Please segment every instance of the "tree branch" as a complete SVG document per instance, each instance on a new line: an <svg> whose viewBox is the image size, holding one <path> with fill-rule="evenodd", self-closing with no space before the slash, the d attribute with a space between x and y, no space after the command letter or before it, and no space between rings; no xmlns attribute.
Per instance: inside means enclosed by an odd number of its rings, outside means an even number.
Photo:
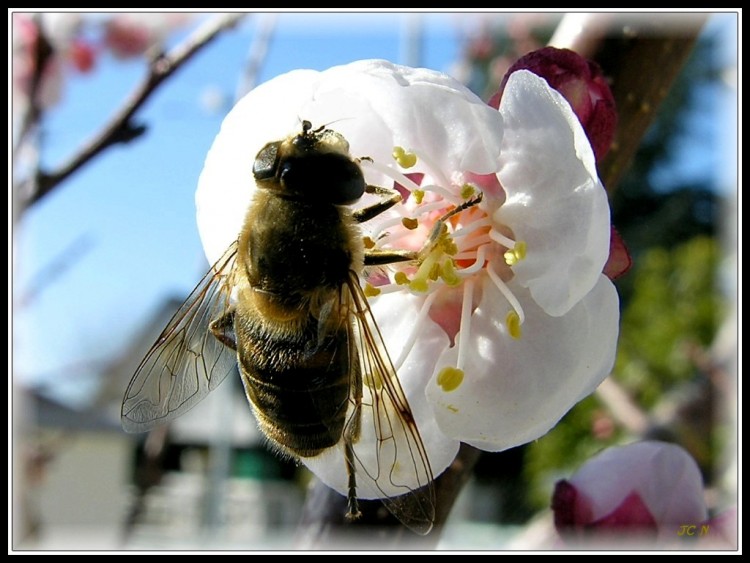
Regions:
<svg viewBox="0 0 750 563"><path fill-rule="evenodd" d="M132 117L157 88L163 82L224 30L234 26L245 14L228 14L211 19L184 42L167 54L159 54L150 62L148 74L142 83L138 86L125 103L112 117L102 130L80 148L68 161L52 172L39 171L36 178L31 180L35 184L21 203L23 208L29 207L41 199L67 178L107 148L117 143L128 142L145 132L145 126L133 123Z"/></svg>

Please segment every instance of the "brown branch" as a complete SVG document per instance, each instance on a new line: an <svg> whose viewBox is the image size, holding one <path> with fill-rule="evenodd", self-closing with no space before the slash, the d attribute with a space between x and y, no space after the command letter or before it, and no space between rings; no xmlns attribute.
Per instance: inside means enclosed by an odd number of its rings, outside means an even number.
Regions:
<svg viewBox="0 0 750 563"><path fill-rule="evenodd" d="M151 62L147 76L99 133L82 146L68 161L52 172L40 171L34 180L35 184L21 204L25 208L36 203L63 181L107 148L118 143L130 141L144 132L146 127L132 123L132 117L157 88L163 82L224 30L235 25L245 14L228 14L211 19L184 42L167 54L159 54Z"/></svg>
<svg viewBox="0 0 750 563"><path fill-rule="evenodd" d="M666 13L662 14L577 14L565 17L553 40L554 46L569 48L598 63L609 80L616 103L619 124L611 150L599 165L599 176L611 194L629 167L648 128L656 117L658 109L683 67L709 14L703 13L684 14ZM566 26L573 31L565 34ZM569 18L575 22L568 27Z"/></svg>

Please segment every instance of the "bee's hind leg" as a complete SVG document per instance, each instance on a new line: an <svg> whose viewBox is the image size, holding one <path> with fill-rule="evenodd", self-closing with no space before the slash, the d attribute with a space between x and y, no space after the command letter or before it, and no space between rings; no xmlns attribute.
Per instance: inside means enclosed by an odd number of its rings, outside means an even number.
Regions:
<svg viewBox="0 0 750 563"><path fill-rule="evenodd" d="M359 519L362 514L359 507L356 490L356 475L354 463L354 457L353 446L350 440L347 438L344 445L345 449L345 459L348 477L347 511L345 516L348 521L353 521Z"/></svg>
<svg viewBox="0 0 750 563"><path fill-rule="evenodd" d="M351 365L350 380L350 395L349 399L353 404L353 411L344 428L343 435L344 452L346 468L348 478L347 491L347 508L346 517L347 521L354 521L362 516L357 497L357 486L355 460L353 445L359 440L361 425L362 401L362 379L359 363L354 361ZM350 347L354 339L350 331L349 339ZM355 353L354 349L350 348L349 352L350 356Z"/></svg>

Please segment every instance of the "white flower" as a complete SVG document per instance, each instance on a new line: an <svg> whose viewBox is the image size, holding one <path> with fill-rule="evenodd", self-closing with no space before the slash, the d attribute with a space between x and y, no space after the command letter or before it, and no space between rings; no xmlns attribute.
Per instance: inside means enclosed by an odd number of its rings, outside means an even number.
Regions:
<svg viewBox="0 0 750 563"><path fill-rule="evenodd" d="M690 539L678 537L683 527L690 526L701 528L707 517L701 473L696 463L685 450L675 444L647 441L608 449L587 461L569 480L557 482L552 504L556 525L568 540L609 541L626 542L640 540L646 535L663 542L673 544Z"/></svg>
<svg viewBox="0 0 750 563"><path fill-rule="evenodd" d="M418 424L436 476L445 469L462 441L487 450L502 450L540 437L606 377L614 360L619 318L617 295L611 282L601 274L609 249L609 211L606 195L596 175L593 154L582 129L566 101L535 75L521 70L510 78L498 111L492 109L456 81L435 71L397 66L383 61L363 61L319 72L303 70L280 76L248 93L229 114L207 158L196 195L199 230L209 261L215 261L238 235L254 188L252 168L255 155L267 143L300 131L302 119L334 129L348 139L352 157L370 157L362 162L367 183L401 189L407 200L362 226L364 233L381 248L423 249L421 262L369 273L369 283L381 293L370 302ZM335 489L347 491L343 460L302 460ZM447 228L432 247L423 248L436 221L461 204L466 208L445 221Z"/></svg>

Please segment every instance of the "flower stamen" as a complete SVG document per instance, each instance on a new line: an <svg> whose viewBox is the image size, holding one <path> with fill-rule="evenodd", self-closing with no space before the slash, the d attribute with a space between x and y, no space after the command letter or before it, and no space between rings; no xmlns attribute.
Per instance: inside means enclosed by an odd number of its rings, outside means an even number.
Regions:
<svg viewBox="0 0 750 563"><path fill-rule="evenodd" d="M402 218L401 222L404 227L409 230L415 230L418 226L419 224L417 219L415 218L411 218L405 217L403 218Z"/></svg>
<svg viewBox="0 0 750 563"><path fill-rule="evenodd" d="M514 247L516 242L498 231L492 227L489 232L490 238L497 243L510 249Z"/></svg>
<svg viewBox="0 0 750 563"><path fill-rule="evenodd" d="M473 221L465 226L463 226L456 230L453 234L454 238L458 237L462 237L467 235L483 227L492 227L492 221L490 217L485 217L485 218L478 220Z"/></svg>
<svg viewBox="0 0 750 563"><path fill-rule="evenodd" d="M364 287L363 291L366 297L374 297L378 295L382 292L382 288L376 287L369 283L366 283Z"/></svg>
<svg viewBox="0 0 750 563"><path fill-rule="evenodd" d="M526 257L526 253L527 247L525 241L517 241L513 247L504 253L504 258L506 262L509 266L513 266L522 260Z"/></svg>
<svg viewBox="0 0 750 563"><path fill-rule="evenodd" d="M400 167L406 169L411 168L416 165L417 159L417 155L412 152L408 152L403 148L399 146L395 146L392 151L392 155L394 159L398 163Z"/></svg>
<svg viewBox="0 0 750 563"><path fill-rule="evenodd" d="M414 345L421 330L422 325L427 317L438 292L433 292L427 296L418 313L403 347L398 357L392 364L398 373L407 357Z"/></svg>
<svg viewBox="0 0 750 563"><path fill-rule="evenodd" d="M461 384L464 378L464 372L456 367L448 366L441 369L437 376L436 383L446 392L451 392L458 388Z"/></svg>
<svg viewBox="0 0 750 563"><path fill-rule="evenodd" d="M459 205L463 200L459 197L458 197L449 190L439 185L435 184L424 184L419 188L426 192L430 192L440 196L446 201L450 203L455 205ZM443 203L445 207L445 202L443 202Z"/></svg>
<svg viewBox="0 0 750 563"><path fill-rule="evenodd" d="M511 319L509 315L506 319L506 326L511 334L515 338L520 338L521 334L520 327L523 323L525 319L524 313L520 303L500 277L494 270L490 264L487 268L487 273L494 284L507 300L513 309L517 318Z"/></svg>
<svg viewBox="0 0 750 563"><path fill-rule="evenodd" d="M458 275L462 277L470 276L476 273L484 266L486 258L487 246L483 245L478 247L476 254L476 259L474 263L458 271ZM459 254L454 258L458 259L465 258ZM466 258L470 258L472 256L467 254Z"/></svg>
<svg viewBox="0 0 750 563"><path fill-rule="evenodd" d="M519 315L513 310L509 311L506 317L506 326L512 338L517 339L521 339L521 323Z"/></svg>
<svg viewBox="0 0 750 563"><path fill-rule="evenodd" d="M441 265L439 273L440 278L450 287L455 287L461 284L462 279L457 272L454 261L450 258L446 258Z"/></svg>
<svg viewBox="0 0 750 563"><path fill-rule="evenodd" d="M463 371L465 364L467 354L468 344L470 342L471 326L471 316L473 301L473 294L474 282L470 278L466 282L463 288L459 336L457 346L458 344L457 368Z"/></svg>
<svg viewBox="0 0 750 563"><path fill-rule="evenodd" d="M409 192L419 191L418 190L424 191L421 187L406 175L390 166L381 163L371 159L370 159L360 161L360 166L364 168L370 167L386 176L390 178L400 185Z"/></svg>
<svg viewBox="0 0 750 563"><path fill-rule="evenodd" d="M384 234L390 228L400 225L404 226L403 221L404 217L395 217L393 218L385 219L379 224L377 230L371 234L373 238L382 242L395 240L408 233ZM440 201L425 204L414 211L414 215L421 216L431 212L445 208L445 202Z"/></svg>
<svg viewBox="0 0 750 563"><path fill-rule="evenodd" d="M466 183L462 186L460 194L462 198L466 200L471 198L477 191L475 187L470 184Z"/></svg>

